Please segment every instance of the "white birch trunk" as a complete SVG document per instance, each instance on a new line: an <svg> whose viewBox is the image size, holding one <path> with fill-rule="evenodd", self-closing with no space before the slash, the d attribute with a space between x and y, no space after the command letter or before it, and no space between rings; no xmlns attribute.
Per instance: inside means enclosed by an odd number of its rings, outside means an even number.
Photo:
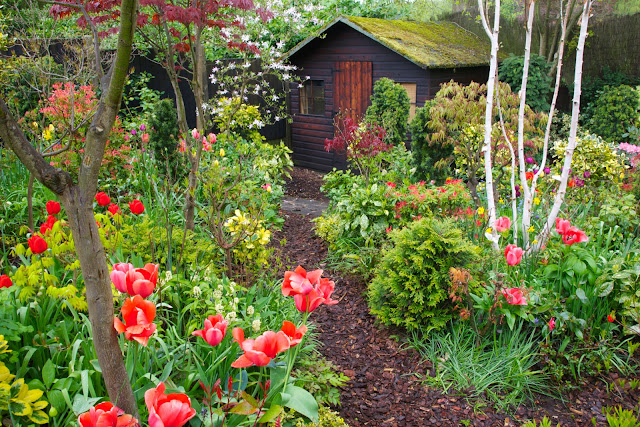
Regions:
<svg viewBox="0 0 640 427"><path fill-rule="evenodd" d="M478 0L482 22L484 28L491 41L491 54L489 75L487 85L487 95L484 132L485 130L483 150L484 156L485 178L485 188L486 188L489 222L491 233L490 239L494 250L499 250L497 233L494 226L496 218L496 211L493 186L492 163L491 155L492 147L492 122L493 106L497 68L497 55L499 46L498 42L500 13L500 0L495 0L495 9L493 30L490 30L485 14L483 0Z"/></svg>
<svg viewBox="0 0 640 427"><path fill-rule="evenodd" d="M576 60L574 80L574 93L572 109L572 115L569 140L565 155L561 177L560 184L555 197L553 205L545 225L536 238L538 242L534 247L536 251L546 244L565 197L572 157L577 144L577 135L578 117L580 106L581 84L584 47L586 38L592 0L584 0L583 10L581 19L580 32L576 53Z"/></svg>
<svg viewBox="0 0 640 427"><path fill-rule="evenodd" d="M527 248L529 239L530 215L532 201L532 191L530 191L526 178L526 167L524 149L524 116L526 104L526 92L530 60L533 22L535 5L535 1L531 0L529 7L526 31L525 49L522 80L520 91L520 101L518 117L518 160L520 185L524 202L523 205L522 228L522 247ZM513 226L517 227L516 217L513 221Z"/></svg>

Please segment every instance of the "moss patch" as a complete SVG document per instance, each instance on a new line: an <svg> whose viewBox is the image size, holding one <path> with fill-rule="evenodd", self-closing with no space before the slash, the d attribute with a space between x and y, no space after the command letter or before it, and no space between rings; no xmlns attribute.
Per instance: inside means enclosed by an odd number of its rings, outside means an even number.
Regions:
<svg viewBox="0 0 640 427"><path fill-rule="evenodd" d="M423 68L449 68L479 66L488 65L490 58L490 43L454 23L448 22L419 22L357 17L345 17L351 22L369 34L382 44L415 63Z"/></svg>

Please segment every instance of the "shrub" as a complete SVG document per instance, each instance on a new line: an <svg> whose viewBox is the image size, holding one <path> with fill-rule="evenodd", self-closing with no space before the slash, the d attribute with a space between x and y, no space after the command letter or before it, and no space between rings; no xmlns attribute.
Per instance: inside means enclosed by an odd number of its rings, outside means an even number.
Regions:
<svg viewBox="0 0 640 427"><path fill-rule="evenodd" d="M576 185L580 186L582 180L592 186L597 185L609 185L620 180L624 171L623 160L617 153L616 146L595 135L588 135L578 136L577 146L573 154L571 169L571 176L575 177ZM565 140L555 141L553 148L556 158L560 159L564 159L564 155L567 144Z"/></svg>
<svg viewBox="0 0 640 427"><path fill-rule="evenodd" d="M446 177L450 170L441 168L436 170L435 166L440 159L451 157L454 147L443 144L429 142L429 136L431 132L428 124L431 119L429 111L434 104L434 101L427 101L424 106L416 109L416 114L410 124L412 161L413 165L416 169L415 174L416 179L423 180L435 180L441 183Z"/></svg>
<svg viewBox="0 0 640 427"><path fill-rule="evenodd" d="M603 67L602 75L596 78L584 78L582 84L581 99L581 103L584 107L581 106L581 119L584 123L588 122L593 114L596 99L603 93L605 86L616 87L622 85L627 85L632 86L640 84L640 79L629 76L617 71L613 71L607 66ZM571 83L569 87L570 92L574 91Z"/></svg>
<svg viewBox="0 0 640 427"><path fill-rule="evenodd" d="M606 86L603 92L597 99L594 104L593 115L588 124L590 131L610 142L624 142L623 136L627 131L629 127L637 124L640 112L640 93L635 88L625 85L621 85L617 87Z"/></svg>
<svg viewBox="0 0 640 427"><path fill-rule="evenodd" d="M448 300L449 281L448 274L449 268L455 266L463 266L476 259L477 253L476 247L462 237L462 231L454 226L454 222L449 220L423 219L391 234L392 246L383 252L382 260L369 287L368 297L371 311L383 324L403 326L408 329L424 328L428 330L441 328L454 316L453 303Z"/></svg>
<svg viewBox="0 0 640 427"><path fill-rule="evenodd" d="M172 176L177 181L177 173L180 169L180 162L181 158L178 154L177 149L179 132L175 107L171 99L164 99L158 103L152 115L149 123L153 131L150 134L150 146L153 151L158 169L164 174Z"/></svg>
<svg viewBox="0 0 640 427"><path fill-rule="evenodd" d="M387 141L392 144L396 145L402 143L406 137L410 106L409 98L405 89L388 78L382 78L375 83L371 99L371 103L366 112L366 121L371 122L376 122L384 128L387 134Z"/></svg>
<svg viewBox="0 0 640 427"><path fill-rule="evenodd" d="M534 111L548 111L550 107L548 100L551 87L551 77L549 76L550 66L542 55L531 54L527 86L527 103ZM512 55L501 63L499 70L500 80L508 83L514 92L520 91L522 80L522 73L524 66L524 56L514 56Z"/></svg>

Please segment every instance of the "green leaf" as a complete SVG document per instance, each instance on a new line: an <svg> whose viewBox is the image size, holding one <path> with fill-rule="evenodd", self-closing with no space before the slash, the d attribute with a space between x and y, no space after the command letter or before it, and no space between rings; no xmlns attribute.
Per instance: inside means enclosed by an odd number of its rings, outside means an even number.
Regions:
<svg viewBox="0 0 640 427"><path fill-rule="evenodd" d="M587 304L590 302L586 296L585 292L582 288L578 288L576 291L576 296L580 299L582 303Z"/></svg>
<svg viewBox="0 0 640 427"><path fill-rule="evenodd" d="M362 230L366 230L368 228L369 224L369 219L366 214L362 214L360 218L360 225Z"/></svg>
<svg viewBox="0 0 640 427"><path fill-rule="evenodd" d="M289 385L287 388L287 393L281 393L282 397L282 402L285 407L291 408L315 422L318 422L318 407L317 402L313 396L307 391L297 386Z"/></svg>
<svg viewBox="0 0 640 427"><path fill-rule="evenodd" d="M49 359L44 365L42 371L42 378L45 385L47 389L49 389L53 383L55 379L55 367L52 361L52 360Z"/></svg>
<svg viewBox="0 0 640 427"><path fill-rule="evenodd" d="M273 421L277 416L279 416L283 409L281 406L277 405L272 405L263 415L263 416L258 419L258 423L265 423Z"/></svg>
<svg viewBox="0 0 640 427"><path fill-rule="evenodd" d="M255 413L257 410L257 408L253 406L248 402L246 401L242 401L231 409L229 412L234 414L245 415L249 415Z"/></svg>
<svg viewBox="0 0 640 427"><path fill-rule="evenodd" d="M583 275L586 271L586 265L583 261L577 260L573 265L573 270L579 275Z"/></svg>
<svg viewBox="0 0 640 427"><path fill-rule="evenodd" d="M249 403L252 407L257 408L258 408L259 404L257 400L252 396L244 391L243 391L241 395L243 399Z"/></svg>
<svg viewBox="0 0 640 427"><path fill-rule="evenodd" d="M57 390L53 390L48 393L47 394L47 399L51 405L60 411L64 409L65 404L65 400L63 395L61 391Z"/></svg>
<svg viewBox="0 0 640 427"><path fill-rule="evenodd" d="M512 330L513 330L515 324L515 320L516 320L512 313L508 311L506 311L505 314L506 320L507 318L507 323L511 331Z"/></svg>

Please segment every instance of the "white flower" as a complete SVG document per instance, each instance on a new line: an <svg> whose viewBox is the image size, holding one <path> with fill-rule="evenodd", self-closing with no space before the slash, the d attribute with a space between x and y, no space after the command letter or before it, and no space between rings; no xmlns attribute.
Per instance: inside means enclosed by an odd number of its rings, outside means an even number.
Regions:
<svg viewBox="0 0 640 427"><path fill-rule="evenodd" d="M223 305L219 303L217 304L216 304L214 308L215 308L216 312L222 312L224 309Z"/></svg>
<svg viewBox="0 0 640 427"><path fill-rule="evenodd" d="M236 306L239 302L239 298L237 297L235 297L233 301L235 305L236 303Z"/></svg>
<svg viewBox="0 0 640 427"><path fill-rule="evenodd" d="M165 273L165 277L166 281L168 281L172 280L173 276L171 271L169 270L168 269Z"/></svg>
<svg viewBox="0 0 640 427"><path fill-rule="evenodd" d="M253 315L255 311L254 307L251 305L249 306L248 306L246 311L249 316Z"/></svg>
<svg viewBox="0 0 640 427"><path fill-rule="evenodd" d="M222 297L222 292L219 290L215 290L212 295L216 300L220 300Z"/></svg>
<svg viewBox="0 0 640 427"><path fill-rule="evenodd" d="M195 298L199 298L201 296L202 292L199 286L195 286L192 290L193 295Z"/></svg>
<svg viewBox="0 0 640 427"><path fill-rule="evenodd" d="M255 319L252 323L252 328L255 333L259 332L259 331L261 327L261 323L260 319Z"/></svg>
<svg viewBox="0 0 640 427"><path fill-rule="evenodd" d="M237 313L234 311L230 312L224 317L228 320L231 321L238 319L237 318Z"/></svg>

